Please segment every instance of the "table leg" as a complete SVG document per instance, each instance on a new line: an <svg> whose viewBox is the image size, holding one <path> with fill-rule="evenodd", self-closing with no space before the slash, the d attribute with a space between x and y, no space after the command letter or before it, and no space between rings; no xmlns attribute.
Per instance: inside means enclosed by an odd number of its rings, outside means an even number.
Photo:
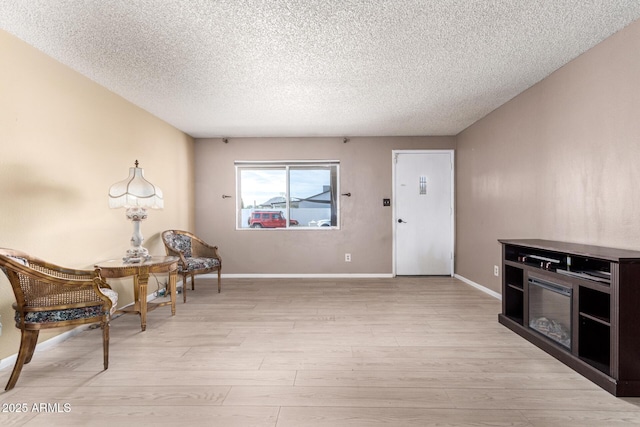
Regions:
<svg viewBox="0 0 640 427"><path fill-rule="evenodd" d="M149 275L149 268L141 267L139 275L136 276L137 278L139 290L140 315L141 319L141 326L142 332L146 330L147 304L147 291Z"/></svg>
<svg viewBox="0 0 640 427"><path fill-rule="evenodd" d="M176 288L177 270L174 270L169 273L169 288L171 303L171 311L173 317L175 315L176 307Z"/></svg>
<svg viewBox="0 0 640 427"><path fill-rule="evenodd" d="M136 273L133 277L134 296L133 300L134 304L134 310L138 312L140 312L140 292L139 285L138 276Z"/></svg>

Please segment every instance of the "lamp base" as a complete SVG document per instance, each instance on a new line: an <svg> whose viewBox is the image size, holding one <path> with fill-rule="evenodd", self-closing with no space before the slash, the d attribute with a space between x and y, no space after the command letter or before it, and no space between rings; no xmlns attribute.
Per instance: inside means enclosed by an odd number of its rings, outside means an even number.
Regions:
<svg viewBox="0 0 640 427"><path fill-rule="evenodd" d="M123 259L124 263L140 263L150 259L151 257L147 249L141 246L144 240L140 228L141 221L147 218L146 208L140 207L131 207L127 209L126 214L127 218L131 220L133 225L133 234L130 241L131 247L127 250L126 255Z"/></svg>

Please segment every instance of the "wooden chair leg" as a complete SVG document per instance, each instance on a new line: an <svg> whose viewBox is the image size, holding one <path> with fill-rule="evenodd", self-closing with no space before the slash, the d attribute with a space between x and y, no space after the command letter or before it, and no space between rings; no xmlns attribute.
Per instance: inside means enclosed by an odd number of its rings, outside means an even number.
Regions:
<svg viewBox="0 0 640 427"><path fill-rule="evenodd" d="M24 364L31 360L31 358L35 349L35 343L37 343L37 339L39 334L39 330L22 330L20 347L14 368L5 389L7 391L13 389L19 377Z"/></svg>
<svg viewBox="0 0 640 427"><path fill-rule="evenodd" d="M187 299L187 280L188 276L185 272L185 274L183 274L183 284L182 288L183 298L183 303L186 303Z"/></svg>
<svg viewBox="0 0 640 427"><path fill-rule="evenodd" d="M191 284L192 290L195 290L195 276L192 272L191 277Z"/></svg>
<svg viewBox="0 0 640 427"><path fill-rule="evenodd" d="M30 363L31 360L35 352L36 347L39 334L39 330L35 330L36 334L30 334L29 339L27 351L27 355L26 359L24 363L26 364Z"/></svg>
<svg viewBox="0 0 640 427"><path fill-rule="evenodd" d="M109 320L105 320L107 321L102 322L101 326L103 334L103 360L104 370L108 370L109 358L109 329L110 327Z"/></svg>
<svg viewBox="0 0 640 427"><path fill-rule="evenodd" d="M221 291L221 271L219 268L217 272L218 278L218 293L222 292Z"/></svg>

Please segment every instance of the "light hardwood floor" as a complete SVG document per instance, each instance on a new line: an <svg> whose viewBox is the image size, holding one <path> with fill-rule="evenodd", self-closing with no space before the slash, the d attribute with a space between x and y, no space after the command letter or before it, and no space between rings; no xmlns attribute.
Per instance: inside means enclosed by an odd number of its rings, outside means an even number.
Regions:
<svg viewBox="0 0 640 427"><path fill-rule="evenodd" d="M147 330L141 333L139 318L128 314L112 320L109 370L102 371L100 330L87 330L52 348L36 353L31 363L26 365L14 391L0 393L0 404L27 404L27 413L0 413L0 425L53 426L116 426L121 425L188 426L558 426L603 426L640 425L640 398L616 398L497 323L501 302L453 278L415 278L328 280L224 279L222 294L217 294L214 279L201 279L186 304L178 303L176 316L171 318L168 306L149 313ZM60 412L34 412L33 404L49 404L48 411L59 405ZM11 368L0 371L0 382L4 387Z"/></svg>

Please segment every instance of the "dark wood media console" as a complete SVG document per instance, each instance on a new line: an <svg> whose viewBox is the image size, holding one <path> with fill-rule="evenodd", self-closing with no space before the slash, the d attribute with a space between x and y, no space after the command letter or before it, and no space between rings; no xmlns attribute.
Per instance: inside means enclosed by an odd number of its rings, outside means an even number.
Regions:
<svg viewBox="0 0 640 427"><path fill-rule="evenodd" d="M640 251L635 251L535 239L519 240L501 240L502 248L502 312L498 317L500 323L542 349L615 396L640 396Z"/></svg>

